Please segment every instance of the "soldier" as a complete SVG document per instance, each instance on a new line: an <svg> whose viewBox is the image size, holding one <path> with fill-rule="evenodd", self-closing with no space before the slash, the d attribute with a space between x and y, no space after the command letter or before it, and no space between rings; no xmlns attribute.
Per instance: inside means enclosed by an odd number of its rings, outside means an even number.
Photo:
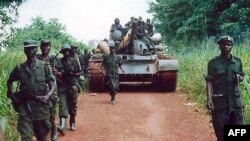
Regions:
<svg viewBox="0 0 250 141"><path fill-rule="evenodd" d="M116 30L122 30L122 25L121 27L119 18L115 18L114 24L111 25L110 33L112 33Z"/></svg>
<svg viewBox="0 0 250 141"><path fill-rule="evenodd" d="M82 59L83 59L82 63L83 61L82 69L84 70L84 74L85 74L89 73L87 72L88 64L88 60L89 60L91 56L89 52L88 54L88 50L86 49L85 48L84 53Z"/></svg>
<svg viewBox="0 0 250 141"><path fill-rule="evenodd" d="M79 82L80 87L81 85L81 90L83 90L84 84L84 78L83 74L84 76L84 71L82 67L83 65L83 57L78 50L78 47L74 45L70 45L71 49L71 52L72 58L76 60L79 70L80 68L79 75L80 73Z"/></svg>
<svg viewBox="0 0 250 141"><path fill-rule="evenodd" d="M116 57L115 50L115 43L110 41L109 44L110 50L110 54L105 56L104 57L102 65L103 65L106 71L107 82L108 86L110 92L109 93L111 96L111 104L115 105L115 101L116 91L117 91L119 86L119 81L118 68L118 66L123 73L124 71L121 67L121 58L117 56Z"/></svg>
<svg viewBox="0 0 250 141"><path fill-rule="evenodd" d="M115 23L111 25L110 32L110 40L113 40L120 41L120 39L123 33L122 24L121 26L119 18L115 18Z"/></svg>
<svg viewBox="0 0 250 141"><path fill-rule="evenodd" d="M127 28L131 28L132 26L132 22L134 18L133 15L130 19L130 21L125 24L126 29Z"/></svg>
<svg viewBox="0 0 250 141"><path fill-rule="evenodd" d="M51 42L49 40L45 39L43 40L41 40L40 47L41 53L43 54L37 54L37 58L40 60L45 62L51 65L51 68L54 68L55 62L55 61L59 61L57 60L57 56L58 55L54 56L49 55L51 47ZM50 120L52 125L51 134L51 139L52 141L56 141L58 136L57 131L55 120L56 112L56 106L58 102L57 90L55 92L50 98L51 115Z"/></svg>
<svg viewBox="0 0 250 141"><path fill-rule="evenodd" d="M223 135L224 125L227 124L243 124L243 105L239 88L239 82L243 82L244 71L243 73L241 59L234 56L230 53L233 46L233 38L227 35L220 38L217 43L218 43L220 48L221 54L208 62L208 67L206 79L207 83L207 107L211 110L212 114L212 120L215 133L217 137L217 141L224 141Z"/></svg>
<svg viewBox="0 0 250 141"><path fill-rule="evenodd" d="M148 37L151 37L153 34L153 25L151 23L149 17L146 21L145 26L145 32Z"/></svg>
<svg viewBox="0 0 250 141"><path fill-rule="evenodd" d="M69 120L70 125L70 129L71 131L75 131L76 130L75 123L75 118L77 111L77 98L81 88L80 87L78 83L78 81L80 74L79 72L80 70L79 66L76 60L71 57L71 48L68 44L64 44L61 49L60 53L62 53L64 58L60 58L60 63L56 64L56 68L53 71L57 79L58 88L59 104L60 127L57 128L59 132L63 135L65 134L64 131L66 127L66 121L69 113L70 117L70 122Z"/></svg>
<svg viewBox="0 0 250 141"><path fill-rule="evenodd" d="M24 52L27 58L27 61L21 64L17 65L11 73L7 82L8 91L7 92L8 97L11 98L14 103L18 104L17 109L16 109L19 115L18 118L18 130L20 133L22 141L32 141L33 133L34 133L38 141L47 141L47 135L51 127L51 122L49 121L50 115L50 107L48 103L49 99L56 89L56 83L54 75L53 75L49 64L39 60L36 58L37 48L36 42L33 40L28 40L24 42ZM14 81L19 81L20 85L19 89L20 89L19 95L13 95L13 85ZM48 83L49 87L46 87Z"/></svg>

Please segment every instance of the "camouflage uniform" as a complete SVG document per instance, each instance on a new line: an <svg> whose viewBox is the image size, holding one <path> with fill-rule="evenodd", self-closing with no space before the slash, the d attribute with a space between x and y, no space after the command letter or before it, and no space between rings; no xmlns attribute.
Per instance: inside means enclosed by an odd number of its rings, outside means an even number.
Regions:
<svg viewBox="0 0 250 141"><path fill-rule="evenodd" d="M18 129L20 133L22 141L32 141L33 133L37 136L38 141L47 141L47 135L51 127L51 124L49 120L50 114L50 107L47 103L43 103L39 101L37 101L35 97L39 96L43 96L47 94L47 81L55 81L55 77L52 73L50 66L46 63L37 59L36 58L35 66L33 70L29 70L27 62L16 66L10 74L8 82L20 81L20 86L19 88L22 94L22 99L18 99L21 103L18 109L18 115L19 113L18 122ZM34 41L27 41L28 43L32 44ZM27 45L24 47L32 47Z"/></svg>
<svg viewBox="0 0 250 141"><path fill-rule="evenodd" d="M215 132L218 141L224 141L223 136L224 136L223 132L224 128L223 130L225 124L243 124L243 118L242 111L243 105L242 100L240 94L238 82L236 77L236 73L244 77L244 73L242 69L242 64L240 59L236 57L232 56L230 60L225 60L221 55L214 58L208 62L208 73L206 79L206 81L212 82L212 100L214 109L212 111L212 119ZM219 41L219 43L220 43L223 38L222 37Z"/></svg>
<svg viewBox="0 0 250 141"><path fill-rule="evenodd" d="M88 60L89 60L91 56L87 51L86 49L84 52L84 53L81 58L82 59L81 62L83 71L84 69L84 74L85 74L89 73L87 72L88 64Z"/></svg>
<svg viewBox="0 0 250 141"><path fill-rule="evenodd" d="M118 90L119 86L119 80L118 67L121 66L121 59L120 57L115 55L116 54L110 54L105 56L104 55L103 64L104 68L105 66L106 73L106 77L108 86L110 93L109 93L111 96L111 102L115 100L116 91ZM110 48L114 48L114 46L110 46Z"/></svg>
<svg viewBox="0 0 250 141"><path fill-rule="evenodd" d="M72 52L72 57L75 61L76 62L77 62L78 67L80 75L81 75L78 79L78 83L80 86L81 90L83 90L84 86L84 71L82 67L83 65L83 60L82 56L83 57L78 51L78 47L73 45L70 45L71 47ZM76 51L77 52L73 53L74 51L72 49L75 49Z"/></svg>
<svg viewBox="0 0 250 141"><path fill-rule="evenodd" d="M51 113L50 120L52 124L51 135L51 140L53 141L57 140L57 132L55 120L56 114L56 107L59 100L58 101L57 89L50 98L49 104L50 104L51 111L50 111ZM49 64L50 64L51 68L54 68L56 61L58 61L57 56L50 55L48 58L45 58L41 55L43 54L37 54L36 58ZM41 41L41 47L42 45L43 44L51 44L49 40L44 39L44 40Z"/></svg>
<svg viewBox="0 0 250 141"><path fill-rule="evenodd" d="M68 116L69 113L70 117L70 125L72 130L75 130L73 126L75 126L75 118L77 110L77 101L78 93L79 93L81 89L78 83L78 77L72 75L71 72L77 72L80 70L78 65L75 59L71 58L70 57L67 61L63 56L63 59L62 57L57 65L56 63L56 69L63 74L61 78L57 78L58 89L59 103L59 116L61 121L60 122L61 127L58 128L58 131L62 134L64 134L64 131L66 124L65 122ZM68 48L62 48L61 52L65 49L70 49L70 45L66 45L62 46Z"/></svg>

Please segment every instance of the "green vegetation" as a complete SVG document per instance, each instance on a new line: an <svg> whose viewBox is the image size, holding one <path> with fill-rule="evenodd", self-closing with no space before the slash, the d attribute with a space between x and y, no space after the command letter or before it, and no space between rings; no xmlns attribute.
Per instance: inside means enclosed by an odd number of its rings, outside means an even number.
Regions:
<svg viewBox="0 0 250 141"><path fill-rule="evenodd" d="M5 41L11 36L11 32L13 29L13 23L17 21L16 20L18 16L18 10L19 6L26 0L0 0L0 29L1 27L0 34L0 47L4 45Z"/></svg>
<svg viewBox="0 0 250 141"><path fill-rule="evenodd" d="M12 109L10 101L7 97L6 95L7 89L7 85L6 83L10 72L14 67L16 64L20 63L24 60L24 56L23 52L15 52L13 53L7 53L1 54L0 52L0 77L1 75L0 84L1 84L0 87L0 115L7 118L8 120L8 124L5 136L5 140L12 141L16 141L18 137L18 133L16 129L17 120L17 116L16 112Z"/></svg>
<svg viewBox="0 0 250 141"><path fill-rule="evenodd" d="M23 44L23 40L24 41L28 39L32 39L38 41L38 42L43 39L50 39L52 43L52 49L57 50L59 50L62 44L66 43L69 44L73 44L77 46L82 50L88 47L80 41L78 41L70 35L67 32L65 26L58 21L58 19L54 18L47 20L49 21L44 21L42 17L36 17L32 19L32 24L27 26L23 28L17 28L13 30L12 35L5 43L5 46L9 48L10 49L22 48Z"/></svg>
<svg viewBox="0 0 250 141"><path fill-rule="evenodd" d="M178 74L178 86L181 92L186 94L199 104L201 107L205 108L206 102L206 87L205 76L207 73L207 65L208 61L214 57L219 55L220 53L219 48L218 50L218 45L216 44L211 40L208 41L203 43L199 48L195 47L191 49L183 50L175 54L179 61L180 65L179 71ZM243 65L243 71L244 69L246 75L244 81L240 85L241 89L241 93L243 94L245 105L246 103L246 118L248 123L250 123L250 61L249 63L250 58L249 56L250 52L250 48L247 46L240 45L242 46L235 46L232 51L232 53L240 58L241 58Z"/></svg>
<svg viewBox="0 0 250 141"><path fill-rule="evenodd" d="M199 42L203 40L207 37L215 36L219 36L225 34L229 34L234 37L237 42L242 42L246 36L247 32L250 28L250 0L210 0L206 1L196 0L158 0L150 3L150 8L149 12L153 14L153 21L155 21L154 25L157 31L159 31L164 35L165 41L170 42L174 44L183 43L181 42L190 43L195 43Z"/></svg>

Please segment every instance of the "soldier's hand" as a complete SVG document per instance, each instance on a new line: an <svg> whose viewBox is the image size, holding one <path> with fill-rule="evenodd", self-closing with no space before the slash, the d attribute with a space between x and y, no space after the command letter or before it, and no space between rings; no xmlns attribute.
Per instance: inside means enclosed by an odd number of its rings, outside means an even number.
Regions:
<svg viewBox="0 0 250 141"><path fill-rule="evenodd" d="M212 100L208 100L207 103L207 108L210 110L214 110L214 108Z"/></svg>
<svg viewBox="0 0 250 141"><path fill-rule="evenodd" d="M44 95L46 96L37 96L36 99L38 99L40 102L47 103L48 99L49 99L49 95Z"/></svg>
<svg viewBox="0 0 250 141"><path fill-rule="evenodd" d="M14 94L10 92L7 92L8 99L9 98L13 98Z"/></svg>
<svg viewBox="0 0 250 141"><path fill-rule="evenodd" d="M237 82L242 82L243 81L243 77L239 74L236 74L236 78Z"/></svg>

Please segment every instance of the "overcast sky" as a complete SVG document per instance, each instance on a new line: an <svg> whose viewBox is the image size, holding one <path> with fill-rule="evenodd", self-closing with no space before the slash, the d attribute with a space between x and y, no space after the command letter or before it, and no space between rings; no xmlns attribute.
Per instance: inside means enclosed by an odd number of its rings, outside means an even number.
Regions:
<svg viewBox="0 0 250 141"><path fill-rule="evenodd" d="M142 16L144 21L147 18L153 18L146 12L149 8L148 2L153 0L26 0L19 9L19 16L18 21L15 27L23 27L27 25L31 24L31 18L33 17L40 16L47 20L51 18L57 18L61 23L65 24L67 32L77 39L82 40L86 42L92 39L100 40L109 37L109 30L111 25L116 17L120 17L120 23L124 26L125 23L129 21L131 16L137 17Z"/></svg>

